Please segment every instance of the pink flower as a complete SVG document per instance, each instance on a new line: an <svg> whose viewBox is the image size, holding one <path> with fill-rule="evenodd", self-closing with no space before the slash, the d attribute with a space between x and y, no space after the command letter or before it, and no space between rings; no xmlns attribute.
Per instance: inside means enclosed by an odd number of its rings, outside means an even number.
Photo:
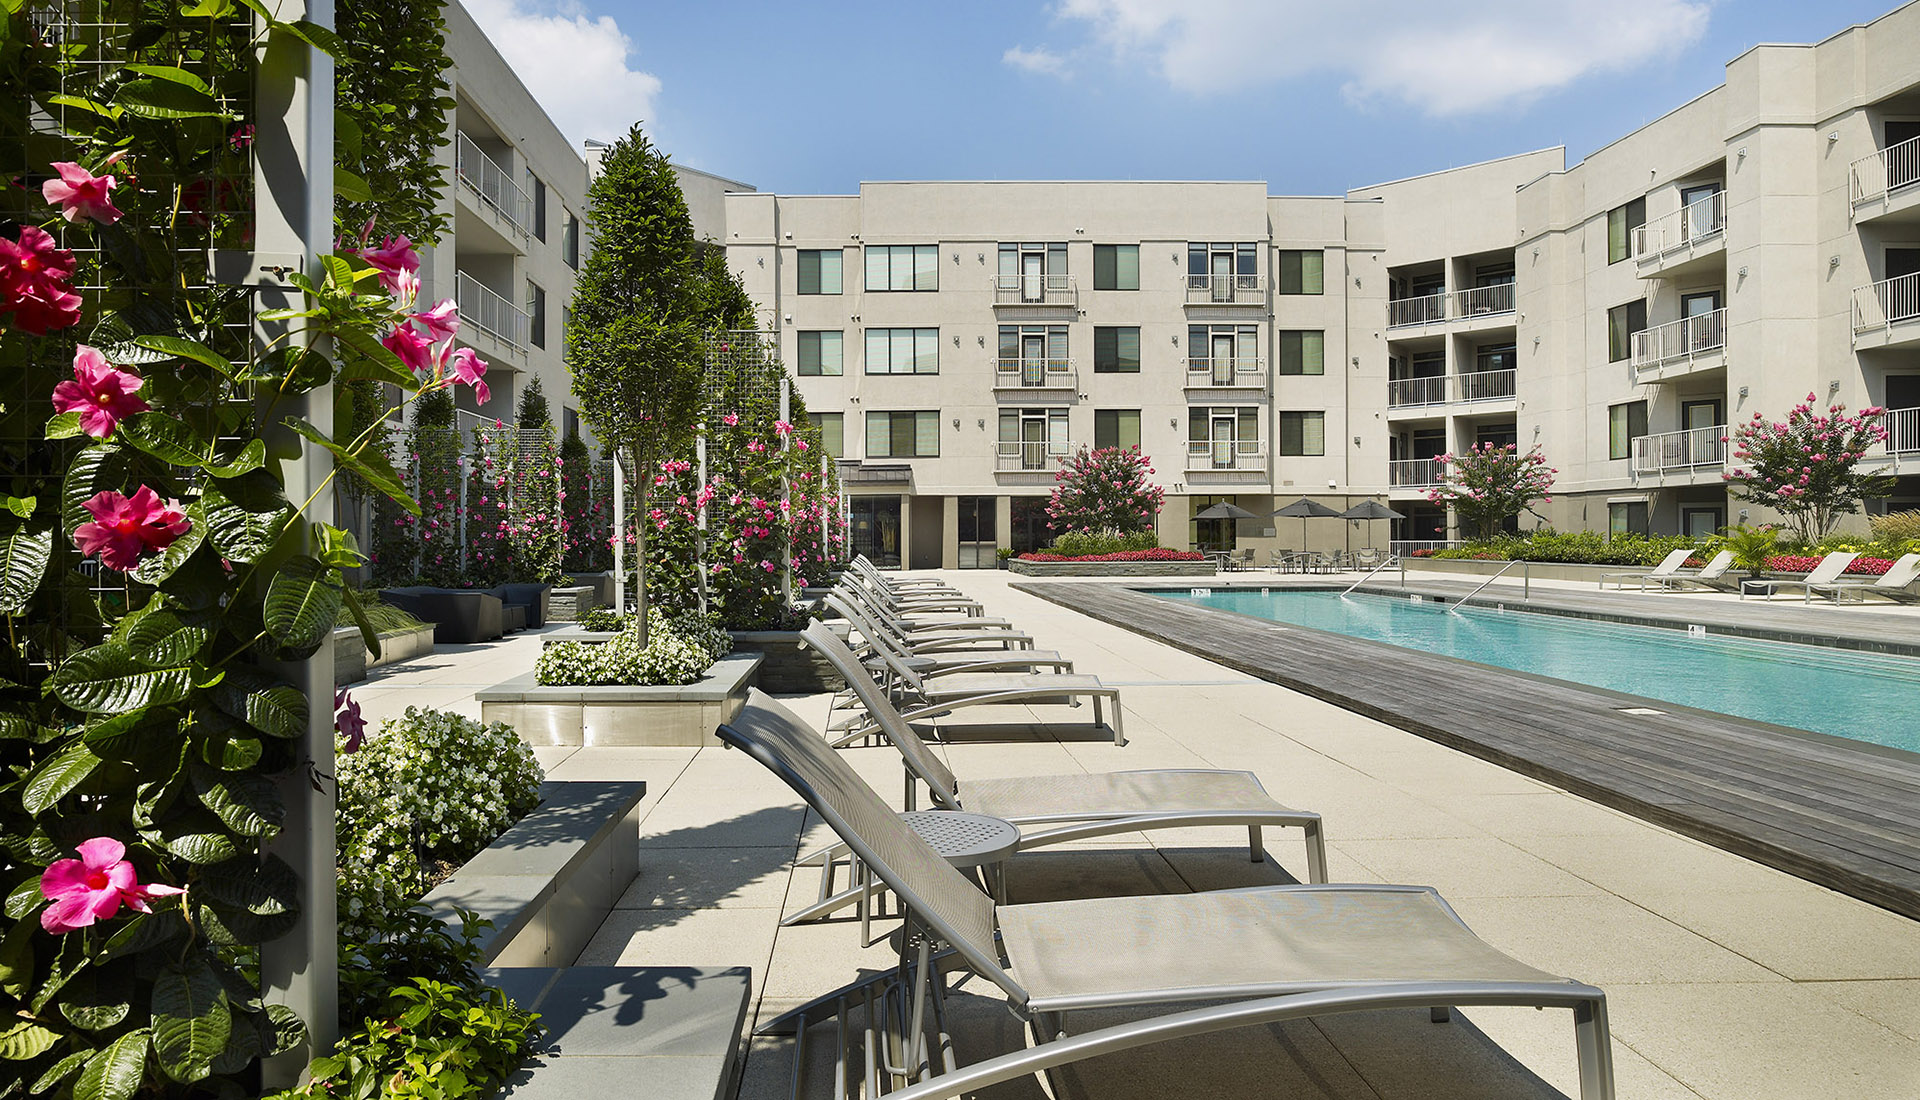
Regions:
<svg viewBox="0 0 1920 1100"><path fill-rule="evenodd" d="M379 248L358 251L360 258L380 272L378 279L380 285L396 298L409 299L418 293L417 272L421 261L408 236L402 235L396 237L387 237ZM413 277L410 282L413 293L402 293L409 285L408 276Z"/></svg>
<svg viewBox="0 0 1920 1100"><path fill-rule="evenodd" d="M253 143L256 131L254 126L250 124L243 124L230 133L228 144L233 153L241 153ZM368 231L371 231L371 222L368 222Z"/></svg>
<svg viewBox="0 0 1920 1100"><path fill-rule="evenodd" d="M784 438L792 434L793 430L792 424L784 420L776 420L774 424L774 430L779 437Z"/></svg>
<svg viewBox="0 0 1920 1100"><path fill-rule="evenodd" d="M123 572L133 569L145 555L163 551L192 527L177 501L169 500L163 503L153 489L143 484L131 499L111 489L97 494L83 505L94 519L77 527L72 538L84 556L98 556L107 568Z"/></svg>
<svg viewBox="0 0 1920 1100"><path fill-rule="evenodd" d="M484 404L490 400L490 389L483 379L489 365L470 348L462 347L454 350L448 362L449 375L457 382L471 385L477 402Z"/></svg>
<svg viewBox="0 0 1920 1100"><path fill-rule="evenodd" d="M42 186L42 194L49 204L61 206L63 215L69 223L84 217L109 226L121 219L124 214L111 203L110 192L118 181L111 175L94 176L75 162L56 162L51 165L60 178L46 181Z"/></svg>
<svg viewBox="0 0 1920 1100"><path fill-rule="evenodd" d="M456 303L451 299L443 299L430 310L411 314L409 319L424 326L431 341L436 343L453 337L459 329L459 317Z"/></svg>
<svg viewBox="0 0 1920 1100"><path fill-rule="evenodd" d="M116 915L123 903L138 912L151 912L147 902L152 898L182 894L184 889L155 883L140 885L134 865L125 860L125 845L110 837L96 837L78 845L79 859L62 859L48 866L41 877L41 895L54 903L41 913L42 929L57 935L83 928Z"/></svg>
<svg viewBox="0 0 1920 1100"><path fill-rule="evenodd" d="M380 340L381 344L396 355L406 367L416 375L430 374L432 370L431 341L410 326L401 325Z"/></svg>
<svg viewBox="0 0 1920 1100"><path fill-rule="evenodd" d="M52 403L57 413L78 412L83 431L96 438L104 438L112 433L120 420L151 407L135 395L144 381L137 375L119 370L109 365L98 350L84 344L78 346L73 362L74 380L60 382L53 390Z"/></svg>
<svg viewBox="0 0 1920 1100"><path fill-rule="evenodd" d="M346 739L342 750L347 754L358 752L364 740L366 724L357 701L352 700L347 689L341 688L335 693L335 732Z"/></svg>
<svg viewBox="0 0 1920 1100"><path fill-rule="evenodd" d="M67 282L76 268L72 253L58 248L53 237L34 225L22 225L17 240L0 239L0 313L13 312L15 328L37 335L78 324L82 298L70 291Z"/></svg>
<svg viewBox="0 0 1920 1100"><path fill-rule="evenodd" d="M723 424L730 427L738 425L740 419L737 414L729 412L722 417Z"/></svg>

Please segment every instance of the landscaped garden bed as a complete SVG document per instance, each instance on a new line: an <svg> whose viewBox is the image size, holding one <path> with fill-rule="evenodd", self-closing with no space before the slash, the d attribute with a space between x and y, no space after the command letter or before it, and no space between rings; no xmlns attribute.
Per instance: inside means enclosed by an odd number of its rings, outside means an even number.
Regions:
<svg viewBox="0 0 1920 1100"><path fill-rule="evenodd" d="M1213 576L1216 572L1216 563L1204 554L1189 558L1156 558L1115 560L1108 558L1077 559L1042 556L1026 556L1012 559L1008 566L1009 571L1021 575L1044 577L1083 576L1127 577L1132 576Z"/></svg>
<svg viewBox="0 0 1920 1100"><path fill-rule="evenodd" d="M739 713L764 657L758 653L734 653L715 661L705 673L689 684L640 685L622 684L549 686L538 683L530 672L475 693L485 721L509 723L531 745L637 746L717 746L713 730Z"/></svg>

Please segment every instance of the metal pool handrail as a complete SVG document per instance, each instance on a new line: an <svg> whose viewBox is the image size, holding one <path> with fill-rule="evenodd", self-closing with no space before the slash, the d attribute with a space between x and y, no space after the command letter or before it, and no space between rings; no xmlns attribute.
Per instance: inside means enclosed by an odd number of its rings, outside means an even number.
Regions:
<svg viewBox="0 0 1920 1100"><path fill-rule="evenodd" d="M1385 560L1347 588L1341 594L1343 598L1380 572L1393 567L1398 566L1401 572L1402 586L1405 587L1405 571L1404 562L1396 555L1390 554Z"/></svg>
<svg viewBox="0 0 1920 1100"><path fill-rule="evenodd" d="M1525 566L1530 564L1524 560L1515 560L1509 562L1489 577L1466 596L1461 599L1448 609L1448 613L1455 613L1465 604L1516 565ZM1523 600L1530 598L1530 569L1523 568Z"/></svg>

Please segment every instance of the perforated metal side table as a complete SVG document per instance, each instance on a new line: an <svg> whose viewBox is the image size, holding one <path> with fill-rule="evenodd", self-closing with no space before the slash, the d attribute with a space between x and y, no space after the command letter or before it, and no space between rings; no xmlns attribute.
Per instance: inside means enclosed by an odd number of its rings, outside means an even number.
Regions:
<svg viewBox="0 0 1920 1100"><path fill-rule="evenodd" d="M1005 904L1005 862L1017 848L1021 834L1016 826L1002 819L988 815L961 811L912 811L901 813L901 819L955 868L963 872L978 872L977 882L999 904ZM871 894L862 889L858 905L863 945L870 942ZM864 886L868 872L862 864L856 872L855 887Z"/></svg>

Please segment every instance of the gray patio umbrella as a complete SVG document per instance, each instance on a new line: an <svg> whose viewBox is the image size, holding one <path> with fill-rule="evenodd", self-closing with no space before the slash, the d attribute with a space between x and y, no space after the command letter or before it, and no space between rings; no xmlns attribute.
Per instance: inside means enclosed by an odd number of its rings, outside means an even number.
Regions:
<svg viewBox="0 0 1920 1100"><path fill-rule="evenodd" d="M1223 519L1239 520L1259 518L1257 514L1225 501L1215 504L1195 514L1193 518L1210 520Z"/></svg>
<svg viewBox="0 0 1920 1100"><path fill-rule="evenodd" d="M1271 513L1275 517L1297 517L1302 519L1302 549L1306 543L1306 520L1310 518L1339 518L1341 513L1332 508L1305 497L1303 497Z"/></svg>
<svg viewBox="0 0 1920 1100"><path fill-rule="evenodd" d="M1404 515L1379 502L1368 499L1341 514L1343 518L1351 520L1371 520L1404 518ZM1371 528L1369 525L1367 547L1372 549Z"/></svg>

